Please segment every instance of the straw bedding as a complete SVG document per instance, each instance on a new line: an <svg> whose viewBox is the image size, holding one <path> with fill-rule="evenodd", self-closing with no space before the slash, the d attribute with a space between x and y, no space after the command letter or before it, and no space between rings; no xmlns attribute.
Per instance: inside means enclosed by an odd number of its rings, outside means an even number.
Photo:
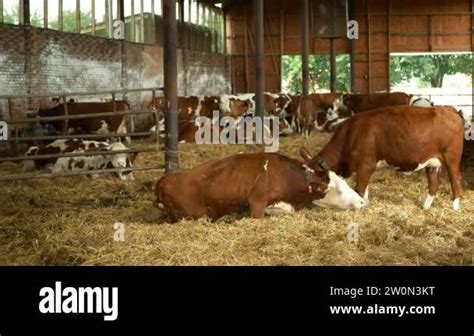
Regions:
<svg viewBox="0 0 474 336"><path fill-rule="evenodd" d="M136 182L123 182L108 175L94 181L87 177L75 177L2 183L0 189L0 264L15 265L434 265L474 265L474 145L470 143L463 163L464 195L460 212L451 211L451 191L446 175L432 209L424 212L420 207L428 188L424 171L407 176L391 170L379 170L374 174L370 188L370 206L360 211L345 211L315 208L301 211L295 214L254 220L239 214L227 216L213 223L205 219L169 224L163 223L163 213L152 206L154 184L161 175L161 171L136 172ZM193 167L210 159L227 156L234 153L257 151L256 146L201 146L186 144L180 146L180 160L183 168ZM306 140L297 136L281 139L280 152L295 157L302 144L315 153L328 141L330 135L317 133ZM163 152L139 155L136 165L163 162ZM0 176L19 172L22 167L13 163L0 164ZM125 223L125 241L114 241L115 222ZM141 144L153 141L140 140Z"/></svg>

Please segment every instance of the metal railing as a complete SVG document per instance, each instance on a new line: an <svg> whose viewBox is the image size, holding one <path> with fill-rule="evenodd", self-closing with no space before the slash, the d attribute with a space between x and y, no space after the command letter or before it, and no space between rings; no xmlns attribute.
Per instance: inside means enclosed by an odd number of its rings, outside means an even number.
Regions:
<svg viewBox="0 0 474 336"><path fill-rule="evenodd" d="M162 91L164 88L153 87L153 88L117 90L116 91L74 92L33 95L18 95L0 96L0 100L7 100L8 104L8 113L9 117L8 124L14 125L23 124L39 125L37 124L52 121L64 120L62 134L56 135L24 136L19 136L19 127L15 127L13 137L9 137L5 142L14 143L16 148L20 142L51 141L62 139L94 139L136 137L156 136L156 145L152 147L132 147L125 150L117 150L104 152L96 151L69 153L64 153L41 155L22 155L16 156L0 157L0 163L7 162L15 162L50 159L68 158L88 156L110 156L116 154L160 152L160 135L159 112L156 108L135 110L117 111L116 96L120 94L151 92L152 102L155 103L156 91ZM77 134L73 135L67 134L69 120L80 119L85 119L116 116L132 116L142 114L150 114L154 115L156 130L147 132L110 133L104 134ZM17 99L48 98L49 97L61 97L63 108L63 115L50 117L14 118L13 113L13 101ZM91 175L100 174L163 169L165 165L159 164L154 164L141 167L121 168L115 168L98 170L82 171L76 171L56 173L42 173L0 176L0 182L7 181L24 180L81 175ZM111 95L109 102L112 102L113 107L113 111L102 112L98 112L87 114L78 114L70 115L68 109L68 97L86 96L90 97Z"/></svg>

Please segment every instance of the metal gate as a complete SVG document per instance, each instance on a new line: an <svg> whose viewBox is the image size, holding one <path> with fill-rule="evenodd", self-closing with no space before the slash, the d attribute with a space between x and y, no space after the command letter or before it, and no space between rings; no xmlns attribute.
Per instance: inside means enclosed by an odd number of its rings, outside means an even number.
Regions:
<svg viewBox="0 0 474 336"><path fill-rule="evenodd" d="M118 137L135 137L156 136L156 144L151 147L132 147L126 150L109 151L106 155L136 153L159 152L160 143L159 138L160 133L159 120L159 112L156 108L121 111L116 111L116 98L118 94L151 92L152 100L154 104L157 91L163 91L163 88L147 88L145 89L133 89L112 91L92 92L72 92L56 94L40 95L22 95L0 96L0 100L7 100L9 119L7 125L17 125L26 124L35 125L47 121L64 120L64 126L61 135L32 136L20 137L18 127L14 127L14 136L4 140L17 145L21 142L42 141L53 141L61 139L98 139ZM107 134L81 134L71 135L67 134L69 120L74 119L83 119L112 116L121 115L128 116L139 115L141 114L153 114L155 118L155 124L156 130L147 132L128 132L124 134L109 133ZM64 115L49 117L21 118L17 119L13 118L13 101L20 99L45 98L60 97L64 106ZM139 171L163 169L164 165L155 164L138 167L104 169L100 170L80 171L75 171L59 173L43 173L0 176L0 181L26 180L67 176L113 173L120 172L124 173L134 171ZM98 96L110 96L113 104L113 112L103 112L87 114L80 114L68 115L68 97L76 97L78 96L85 96L89 97ZM83 152L81 153L71 153L40 155L0 157L0 163L7 162L18 162L34 160L63 158L66 157L93 156L104 155L104 152Z"/></svg>

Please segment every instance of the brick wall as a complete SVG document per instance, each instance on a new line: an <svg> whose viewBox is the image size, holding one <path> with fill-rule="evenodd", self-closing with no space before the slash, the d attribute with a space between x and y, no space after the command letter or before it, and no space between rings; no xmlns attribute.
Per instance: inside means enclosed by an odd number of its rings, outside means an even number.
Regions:
<svg viewBox="0 0 474 336"><path fill-rule="evenodd" d="M111 90L126 88L141 88L153 86L163 86L163 51L161 47L126 42L38 28L0 24L0 95L44 94L66 92L85 92ZM179 95L216 95L230 91L230 71L224 55L178 50ZM14 100L14 116L24 115L25 110L36 110L41 106L49 105L49 99ZM148 99L146 95L129 94L129 98L133 106L138 106ZM6 119L7 105L5 101L0 101L0 111Z"/></svg>

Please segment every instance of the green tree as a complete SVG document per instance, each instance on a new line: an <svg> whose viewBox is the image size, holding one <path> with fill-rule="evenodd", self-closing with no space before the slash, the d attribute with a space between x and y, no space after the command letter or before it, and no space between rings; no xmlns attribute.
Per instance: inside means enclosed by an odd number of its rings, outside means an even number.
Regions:
<svg viewBox="0 0 474 336"><path fill-rule="evenodd" d="M4 23L17 24L19 23L19 6L17 5L8 10L7 8L4 9L4 13L3 21ZM30 24L35 26L39 26L42 25L42 19L39 13L35 12L30 14Z"/></svg>
<svg viewBox="0 0 474 336"><path fill-rule="evenodd" d="M76 10L67 10L63 12L63 30L67 32L76 32ZM11 10L5 10L4 15L4 22L6 23L19 24L19 7L18 5L11 8ZM30 14L30 25L38 27L43 27L43 13L38 13L36 11ZM87 27L92 25L92 16L90 12L81 12L81 27ZM48 23L50 29L59 29L58 18L57 17L52 20Z"/></svg>
<svg viewBox="0 0 474 336"><path fill-rule="evenodd" d="M442 88L444 76L459 73L470 75L472 74L472 55L468 54L433 54L429 55L413 56L407 55L391 56L391 84L395 85L404 81L407 81L413 78L420 78L421 85L436 88Z"/></svg>
<svg viewBox="0 0 474 336"><path fill-rule="evenodd" d="M328 55L310 55L309 60L309 69L310 89L312 92L316 92L322 89L329 90L330 88L330 59ZM283 70L283 77L288 82L289 90L292 93L302 92L302 65L301 56L284 56L282 64ZM349 55L338 55L336 59L336 73L337 89L340 91L349 91L350 87L350 68Z"/></svg>

